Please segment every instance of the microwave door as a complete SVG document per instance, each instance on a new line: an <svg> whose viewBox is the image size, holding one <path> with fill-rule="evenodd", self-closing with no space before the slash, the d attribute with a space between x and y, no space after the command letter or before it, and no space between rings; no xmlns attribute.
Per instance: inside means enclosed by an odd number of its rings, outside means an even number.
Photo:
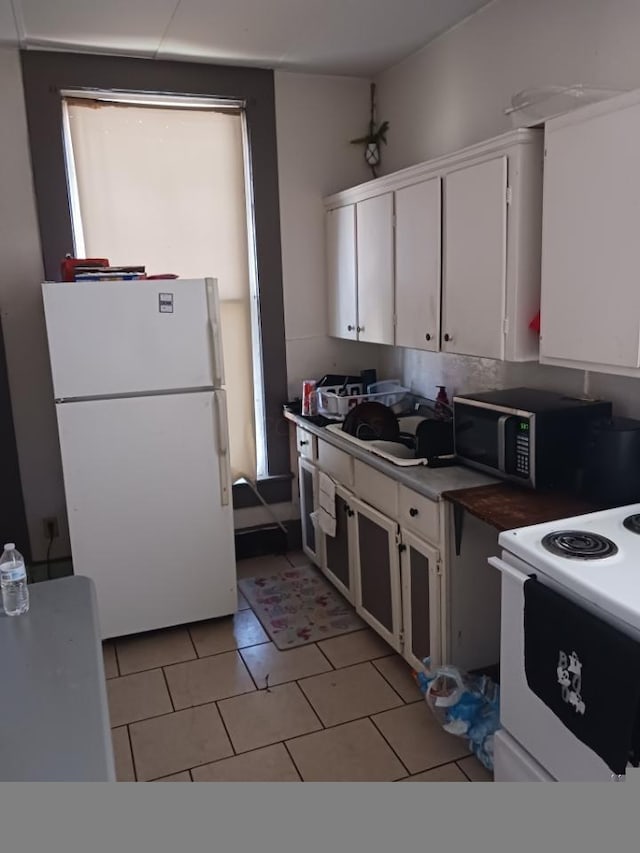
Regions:
<svg viewBox="0 0 640 853"><path fill-rule="evenodd" d="M499 469L499 446L498 414L495 410L468 405L458 405L454 411L455 452L460 457L473 465L494 474Z"/></svg>

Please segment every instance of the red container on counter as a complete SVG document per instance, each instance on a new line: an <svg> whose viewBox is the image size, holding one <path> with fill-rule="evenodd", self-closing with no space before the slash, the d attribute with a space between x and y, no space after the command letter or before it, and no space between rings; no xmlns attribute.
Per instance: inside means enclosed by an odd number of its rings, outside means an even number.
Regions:
<svg viewBox="0 0 640 853"><path fill-rule="evenodd" d="M317 412L316 380L304 380L302 387L302 404L301 411L302 415L315 415Z"/></svg>

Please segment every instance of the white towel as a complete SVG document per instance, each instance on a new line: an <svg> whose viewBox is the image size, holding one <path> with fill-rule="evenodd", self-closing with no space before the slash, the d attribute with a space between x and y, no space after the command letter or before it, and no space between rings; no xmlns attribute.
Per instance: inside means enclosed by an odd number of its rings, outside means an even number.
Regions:
<svg viewBox="0 0 640 853"><path fill-rule="evenodd" d="M320 529L328 536L333 538L336 534L336 515L335 502L336 484L329 476L322 472L319 473L319 498L318 521Z"/></svg>

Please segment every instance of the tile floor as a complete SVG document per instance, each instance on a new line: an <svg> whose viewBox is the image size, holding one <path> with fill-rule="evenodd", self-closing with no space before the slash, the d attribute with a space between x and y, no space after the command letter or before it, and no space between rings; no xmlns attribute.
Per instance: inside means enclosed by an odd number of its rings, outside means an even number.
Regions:
<svg viewBox="0 0 640 853"><path fill-rule="evenodd" d="M230 617L108 642L103 647L117 776L120 781L488 781L492 777L467 750L465 740L446 734L434 720L412 678L408 664L369 628L283 652L274 646L241 594L238 613ZM308 561L298 553L239 562L238 577L271 574Z"/></svg>

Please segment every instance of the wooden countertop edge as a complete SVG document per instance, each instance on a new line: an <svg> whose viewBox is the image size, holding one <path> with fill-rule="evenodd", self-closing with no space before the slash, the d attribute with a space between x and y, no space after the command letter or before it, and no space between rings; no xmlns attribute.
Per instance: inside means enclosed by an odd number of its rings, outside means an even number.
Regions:
<svg viewBox="0 0 640 853"><path fill-rule="evenodd" d="M489 524L501 532L510 529L558 520L595 511L600 508L580 497L556 493L530 491L516 487L508 483L502 483L444 491L442 498L466 510L479 519Z"/></svg>

